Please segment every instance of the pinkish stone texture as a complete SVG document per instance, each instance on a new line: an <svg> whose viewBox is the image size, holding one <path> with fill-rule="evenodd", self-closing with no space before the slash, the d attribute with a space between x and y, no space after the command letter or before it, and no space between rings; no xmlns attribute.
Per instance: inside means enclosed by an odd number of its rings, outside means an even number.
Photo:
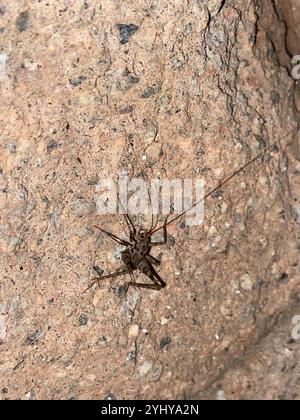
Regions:
<svg viewBox="0 0 300 420"><path fill-rule="evenodd" d="M291 136L233 180L218 194L206 201L204 226L187 228L179 222L169 228L175 242L156 250L163 255L159 273L168 285L160 292L132 289L124 296L119 288L128 278L108 281L82 295L94 275L93 266L97 266L107 273L119 267L120 248L92 228L96 224L123 236L122 217L97 215L95 204L95 183L101 178L112 176L116 179L120 171L145 178L204 178L207 191L270 144L298 124L289 56L285 48L286 27L270 0L204 1L72 1L38 2L13 0L6 2L0 1L0 251L0 393L0 399L136 398L228 398L299 398L299 342L290 341L293 317L299 314L299 285L300 219L299 188L300 160L298 135Z"/></svg>

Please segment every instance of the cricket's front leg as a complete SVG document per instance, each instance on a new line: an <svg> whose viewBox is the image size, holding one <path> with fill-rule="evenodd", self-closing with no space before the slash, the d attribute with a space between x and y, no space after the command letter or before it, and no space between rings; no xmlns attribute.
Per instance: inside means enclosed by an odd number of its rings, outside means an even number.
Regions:
<svg viewBox="0 0 300 420"><path fill-rule="evenodd" d="M95 225L93 226L108 236L116 242L121 245L126 246L130 245L130 243L118 237L110 232L107 231Z"/></svg>

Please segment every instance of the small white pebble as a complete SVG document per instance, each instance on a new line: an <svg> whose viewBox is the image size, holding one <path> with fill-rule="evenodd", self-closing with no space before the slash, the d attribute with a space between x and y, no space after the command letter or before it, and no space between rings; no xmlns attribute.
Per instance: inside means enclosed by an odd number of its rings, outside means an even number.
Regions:
<svg viewBox="0 0 300 420"><path fill-rule="evenodd" d="M222 179L224 175L224 169L222 168L215 168L213 172L214 172L215 177L218 179Z"/></svg>
<svg viewBox="0 0 300 420"><path fill-rule="evenodd" d="M142 365L137 368L139 369L137 369L140 376L144 376L152 369L153 365L153 363L149 361L145 361Z"/></svg>
<svg viewBox="0 0 300 420"><path fill-rule="evenodd" d="M211 226L208 231L208 237L212 237L217 235L218 232L215 226Z"/></svg>
<svg viewBox="0 0 300 420"><path fill-rule="evenodd" d="M242 288L246 291L251 291L253 287L254 282L253 281L253 280L248 273L245 273L241 278L241 279L240 283Z"/></svg>
<svg viewBox="0 0 300 420"><path fill-rule="evenodd" d="M226 399L225 396L225 392L222 390L218 390L216 394L216 399L222 401Z"/></svg>
<svg viewBox="0 0 300 420"><path fill-rule="evenodd" d="M38 68L38 63L33 61L32 59L25 58L22 64L23 64L23 66L26 70L31 71L36 71Z"/></svg>
<svg viewBox="0 0 300 420"><path fill-rule="evenodd" d="M129 331L128 336L131 337L136 338L138 336L139 330L139 326L136 324L134 324L129 327Z"/></svg>
<svg viewBox="0 0 300 420"><path fill-rule="evenodd" d="M60 370L56 372L56 377L60 379L65 378L67 376L67 372L65 371Z"/></svg>
<svg viewBox="0 0 300 420"><path fill-rule="evenodd" d="M227 212L228 208L228 203L224 202L221 204L221 213L224 214Z"/></svg>
<svg viewBox="0 0 300 420"><path fill-rule="evenodd" d="M168 323L170 321L165 317L161 317L161 325L164 325Z"/></svg>
<svg viewBox="0 0 300 420"><path fill-rule="evenodd" d="M87 374L85 377L86 380L90 382L94 382L96 379L96 375L94 374Z"/></svg>
<svg viewBox="0 0 300 420"><path fill-rule="evenodd" d="M6 75L6 65L7 55L5 54L0 54L0 81L5 79Z"/></svg>
<svg viewBox="0 0 300 420"><path fill-rule="evenodd" d="M284 351L285 356L288 358L292 359L293 357L293 352L287 348L285 348Z"/></svg>
<svg viewBox="0 0 300 420"><path fill-rule="evenodd" d="M1 340L5 340L6 336L6 325L5 318L4 316L0 316L0 338Z"/></svg>
<svg viewBox="0 0 300 420"><path fill-rule="evenodd" d="M245 224L240 224L240 231L244 232L246 228Z"/></svg>
<svg viewBox="0 0 300 420"><path fill-rule="evenodd" d="M268 183L268 178L264 176L262 176L259 178L259 182L261 186L265 187Z"/></svg>

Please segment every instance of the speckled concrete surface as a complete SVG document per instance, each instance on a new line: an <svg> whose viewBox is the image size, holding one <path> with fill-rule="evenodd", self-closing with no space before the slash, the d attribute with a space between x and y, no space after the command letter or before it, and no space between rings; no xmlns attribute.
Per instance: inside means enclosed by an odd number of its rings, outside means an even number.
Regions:
<svg viewBox="0 0 300 420"><path fill-rule="evenodd" d="M123 236L123 227L119 216L97 216L95 204L95 182L123 171L148 179L160 176L171 179L203 177L208 190L271 143L296 126L298 121L293 93L294 83L286 66L290 59L285 49L286 26L275 11L272 1L122 1L20 1L0 2L1 129L0 182L0 387L2 399L179 398L299 398L298 367L281 376L282 359L269 365L264 357L256 364L252 359L279 346L284 349L292 319L299 310L299 268L300 232L298 136L292 136L244 173L238 176L217 195L206 202L204 226L191 228L177 222L169 229L176 242L160 249L162 262L159 272L168 284L162 292L130 289L126 297L119 293L125 277L82 294L93 275L94 264L109 272L120 266L118 247L92 229L94 223ZM295 342L287 350L297 365L300 342ZM245 368L237 369L236 360L244 360ZM269 375L277 377L272 390Z"/></svg>

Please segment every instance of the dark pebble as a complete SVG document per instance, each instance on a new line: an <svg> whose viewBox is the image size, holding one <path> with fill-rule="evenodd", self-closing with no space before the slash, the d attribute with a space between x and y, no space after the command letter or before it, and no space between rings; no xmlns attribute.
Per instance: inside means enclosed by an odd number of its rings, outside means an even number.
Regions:
<svg viewBox="0 0 300 420"><path fill-rule="evenodd" d="M148 98L153 95L160 91L161 89L161 84L159 83L146 88L142 93L141 96L143 98Z"/></svg>
<svg viewBox="0 0 300 420"><path fill-rule="evenodd" d="M132 112L133 110L133 106L129 105L130 106L126 106L120 109L120 114L127 114Z"/></svg>
<svg viewBox="0 0 300 420"><path fill-rule="evenodd" d="M148 98L154 94L155 92L153 87L149 87L147 88L142 92L141 97L144 98Z"/></svg>
<svg viewBox="0 0 300 420"><path fill-rule="evenodd" d="M28 29L28 25L29 15L28 11L23 11L25 12L21 12L18 17L16 23L16 25L20 33L21 32L25 31Z"/></svg>
<svg viewBox="0 0 300 420"><path fill-rule="evenodd" d="M128 77L131 72L130 71L127 67L126 67L123 72L122 75L124 77Z"/></svg>
<svg viewBox="0 0 300 420"><path fill-rule="evenodd" d="M39 336L40 338L41 332L38 330L36 330L36 331L27 337L26 342L27 345L33 345L37 343Z"/></svg>
<svg viewBox="0 0 300 420"><path fill-rule="evenodd" d="M180 228L183 229L185 229L187 227L186 222L184 219L180 224Z"/></svg>
<svg viewBox="0 0 300 420"><path fill-rule="evenodd" d="M200 168L199 172L200 174L204 174L210 171L211 169L209 167L205 166L206 167Z"/></svg>
<svg viewBox="0 0 300 420"><path fill-rule="evenodd" d="M278 145L274 145L272 148L272 152L277 153L279 152L279 148Z"/></svg>
<svg viewBox="0 0 300 420"><path fill-rule="evenodd" d="M79 325L82 326L87 325L88 322L88 318L85 314L81 314L79 318Z"/></svg>
<svg viewBox="0 0 300 420"><path fill-rule="evenodd" d="M167 336L165 337L163 337L160 342L160 347L161 349L168 348L171 342L171 337Z"/></svg>
<svg viewBox="0 0 300 420"><path fill-rule="evenodd" d="M128 133L127 139L131 142L133 140L134 136L134 134L132 133Z"/></svg>
<svg viewBox="0 0 300 420"><path fill-rule="evenodd" d="M131 75L130 77L129 75L128 82L129 84L133 85L139 83L140 79L139 77Z"/></svg>
<svg viewBox="0 0 300 420"><path fill-rule="evenodd" d="M289 281L289 277L287 273L282 273L278 279L278 282L282 284L284 284L288 282Z"/></svg>
<svg viewBox="0 0 300 420"><path fill-rule="evenodd" d="M104 272L104 270L98 266L95 266L94 264L93 269L100 277L101 277Z"/></svg>
<svg viewBox="0 0 300 420"><path fill-rule="evenodd" d="M50 205L50 202L48 198L49 197L43 196L41 199L41 201L45 204L48 209Z"/></svg>
<svg viewBox="0 0 300 420"><path fill-rule="evenodd" d="M136 352L134 351L132 351L127 354L127 359L128 361L132 361L136 360Z"/></svg>
<svg viewBox="0 0 300 420"><path fill-rule="evenodd" d="M87 77L83 75L81 75L76 79L69 79L69 83L73 86L77 86L81 84L81 83L87 79Z"/></svg>
<svg viewBox="0 0 300 420"><path fill-rule="evenodd" d="M212 198L216 198L214 199L221 197L222 197L222 192L221 188L219 188L213 193L212 194Z"/></svg>
<svg viewBox="0 0 300 420"><path fill-rule="evenodd" d="M123 285L119 287L118 290L118 295L121 296L125 296L127 292L128 288L128 287L129 286Z"/></svg>
<svg viewBox="0 0 300 420"><path fill-rule="evenodd" d="M119 32L119 40L121 45L122 45L126 44L129 40L129 38L133 36L139 29L139 28L137 25L133 24L117 24L116 26Z"/></svg>
<svg viewBox="0 0 300 420"><path fill-rule="evenodd" d="M52 140L48 143L47 147L47 151L49 152L57 148L58 147L58 143L54 140Z"/></svg>
<svg viewBox="0 0 300 420"><path fill-rule="evenodd" d="M136 174L136 178L141 178L146 179L146 172L144 171L142 171Z"/></svg>
<svg viewBox="0 0 300 420"><path fill-rule="evenodd" d="M278 105L280 102L280 94L276 91L272 91L271 94L271 98L272 102L274 105Z"/></svg>
<svg viewBox="0 0 300 420"><path fill-rule="evenodd" d="M92 180L90 180L86 183L90 186L94 186L98 184L99 180L100 179L96 179Z"/></svg>

